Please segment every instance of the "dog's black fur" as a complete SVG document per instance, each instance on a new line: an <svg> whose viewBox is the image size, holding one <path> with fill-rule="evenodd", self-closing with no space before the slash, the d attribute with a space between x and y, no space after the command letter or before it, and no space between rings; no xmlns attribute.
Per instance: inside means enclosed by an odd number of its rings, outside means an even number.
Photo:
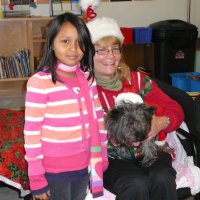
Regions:
<svg viewBox="0 0 200 200"><path fill-rule="evenodd" d="M105 121L106 127L108 131L108 136L113 146L117 147L124 146L128 148L135 148L133 144L140 141L141 155L143 156L142 163L143 166L149 166L156 160L157 156L158 148L155 143L154 139L146 140L151 128L151 124L152 118L156 108L148 105L144 103L133 103L129 101L124 101L122 100L109 111L106 116Z"/></svg>

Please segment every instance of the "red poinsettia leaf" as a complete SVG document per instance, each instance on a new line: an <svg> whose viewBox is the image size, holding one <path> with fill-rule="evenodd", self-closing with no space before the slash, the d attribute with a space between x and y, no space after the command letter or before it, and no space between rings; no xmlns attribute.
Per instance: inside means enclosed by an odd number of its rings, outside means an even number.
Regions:
<svg viewBox="0 0 200 200"><path fill-rule="evenodd" d="M24 158L25 153L24 146L24 137L23 133L24 121L24 111L17 111L0 109L0 167L1 175L17 183L21 184L24 189L29 189L29 182L28 178L27 171L28 168L27 163Z"/></svg>

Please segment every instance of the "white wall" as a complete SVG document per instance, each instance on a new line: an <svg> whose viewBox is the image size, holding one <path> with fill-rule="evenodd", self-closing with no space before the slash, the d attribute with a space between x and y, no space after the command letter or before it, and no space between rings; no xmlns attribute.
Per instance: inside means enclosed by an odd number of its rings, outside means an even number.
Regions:
<svg viewBox="0 0 200 200"><path fill-rule="evenodd" d="M105 3L102 2L96 11L99 16L106 16L115 18L121 26L133 27L142 26L147 26L152 23L155 22L168 19L178 19L186 21L188 20L188 0L154 0L150 1L137 1L117 2L113 3L109 2ZM190 22L198 27L200 33L200 16L199 12L200 8L200 0L191 0L191 5Z"/></svg>
<svg viewBox="0 0 200 200"><path fill-rule="evenodd" d="M200 38L200 13L199 15L200 11L200 0L191 0L192 3L191 6L192 4L191 9L191 18L190 22L194 24L198 27L199 34L198 34Z"/></svg>
<svg viewBox="0 0 200 200"><path fill-rule="evenodd" d="M152 23L155 22L168 19L178 19L182 20L187 21L187 4L188 0L161 0L141 1L137 1L131 0L133 1L115 2L101 2L99 6L95 11L97 12L97 16L106 16L115 18L118 22L120 26L128 27L147 26ZM194 25L198 26L200 33L200 16L199 12L200 8L200 0L191 0L192 4L191 8L191 12L190 23L194 24ZM49 15L49 5L38 5L38 9L31 9L32 15Z"/></svg>
<svg viewBox="0 0 200 200"><path fill-rule="evenodd" d="M117 20L121 27L122 26L128 26L132 27L137 26L147 26L152 23L155 22L162 20L169 19L179 19L186 20L187 18L187 0L154 0L150 1L136 1L128 2L106 3L101 3L97 10L96 9L98 16L106 16L113 17Z"/></svg>

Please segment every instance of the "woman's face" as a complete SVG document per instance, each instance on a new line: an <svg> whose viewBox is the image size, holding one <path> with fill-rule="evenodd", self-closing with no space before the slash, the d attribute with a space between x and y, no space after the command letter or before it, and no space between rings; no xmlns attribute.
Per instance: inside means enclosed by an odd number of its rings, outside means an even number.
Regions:
<svg viewBox="0 0 200 200"><path fill-rule="evenodd" d="M63 24L60 30L56 36L53 43L53 48L55 55L59 62L69 66L74 66L78 64L81 60L83 57L83 53L81 49L80 48L78 41L78 33L76 27L75 27L70 23L68 22Z"/></svg>
<svg viewBox="0 0 200 200"><path fill-rule="evenodd" d="M103 42L102 43L98 42L98 46L96 43L95 48L96 52L94 58L94 62L95 74L96 74L103 79L109 79L114 75L117 70L118 65L121 59L121 49L119 44L111 44Z"/></svg>

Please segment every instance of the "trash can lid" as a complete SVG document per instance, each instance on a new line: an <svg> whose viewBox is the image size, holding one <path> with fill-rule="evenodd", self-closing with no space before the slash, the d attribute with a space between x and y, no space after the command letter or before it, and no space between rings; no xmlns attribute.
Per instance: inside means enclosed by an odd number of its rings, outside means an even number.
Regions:
<svg viewBox="0 0 200 200"><path fill-rule="evenodd" d="M166 31L167 30L177 30L196 29L198 28L194 25L184 21L176 19L168 19L170 20L165 20L157 22L150 24L150 28L151 27L156 30Z"/></svg>
<svg viewBox="0 0 200 200"><path fill-rule="evenodd" d="M184 21L176 19L168 19L170 20L165 20L157 22L154 23L150 25L153 31L152 37L154 42L156 41L165 40L169 39L170 40L173 38L180 38L184 39L185 38L196 39L198 35L198 28L194 25Z"/></svg>

